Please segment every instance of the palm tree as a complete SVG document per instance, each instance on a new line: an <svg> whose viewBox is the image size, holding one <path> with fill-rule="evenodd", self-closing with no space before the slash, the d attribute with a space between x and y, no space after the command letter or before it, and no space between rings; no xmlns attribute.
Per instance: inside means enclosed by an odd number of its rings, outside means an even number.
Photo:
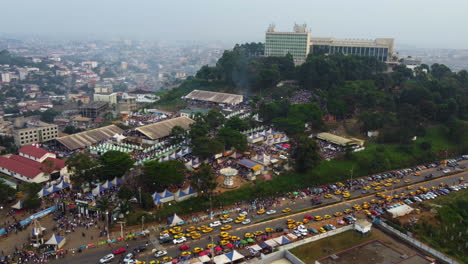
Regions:
<svg viewBox="0 0 468 264"><path fill-rule="evenodd" d="M131 204L127 201L121 201L118 206L115 210L118 213L119 217L119 218L123 218L125 215L129 214L132 209L132 208Z"/></svg>

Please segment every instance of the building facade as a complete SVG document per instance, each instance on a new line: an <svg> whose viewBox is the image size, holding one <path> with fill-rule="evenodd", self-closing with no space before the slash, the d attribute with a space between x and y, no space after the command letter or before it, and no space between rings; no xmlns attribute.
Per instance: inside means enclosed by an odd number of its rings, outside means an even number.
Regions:
<svg viewBox="0 0 468 264"><path fill-rule="evenodd" d="M13 134L16 146L30 145L37 142L40 143L50 141L55 139L58 135L58 126L53 124L48 124L43 122L39 122L36 126L32 127L14 130Z"/></svg>
<svg viewBox="0 0 468 264"><path fill-rule="evenodd" d="M292 55L294 60L295 64L299 64L304 63L309 53L310 45L310 33L307 29L307 25L299 25L295 24L293 32L275 32L275 25L270 25L266 33L265 48L265 56L275 56L279 57L286 56L288 53Z"/></svg>
<svg viewBox="0 0 468 264"><path fill-rule="evenodd" d="M347 55L356 55L376 57L379 61L386 62L392 61L394 56L394 39L390 38L377 38L373 40L343 39L312 37L306 25L299 25L295 24L293 32L275 32L275 25L270 25L266 33L265 50L265 56L284 56L290 53L293 57L296 65L304 62L309 54L319 55L340 53Z"/></svg>
<svg viewBox="0 0 468 264"><path fill-rule="evenodd" d="M394 53L394 39L390 38L379 38L372 40L337 39L333 38L320 38L312 37L310 43L310 47L311 53L315 55L330 54L341 53L347 55L358 55L376 57L379 61L386 62L391 60Z"/></svg>

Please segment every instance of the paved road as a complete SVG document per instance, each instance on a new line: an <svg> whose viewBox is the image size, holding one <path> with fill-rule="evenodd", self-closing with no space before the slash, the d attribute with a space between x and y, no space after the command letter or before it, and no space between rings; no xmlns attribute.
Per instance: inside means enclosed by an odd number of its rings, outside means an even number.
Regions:
<svg viewBox="0 0 468 264"><path fill-rule="evenodd" d="M332 215L336 212L342 212L355 204L361 204L365 201L369 201L375 198L375 191L371 190L371 193L365 194L361 194L361 189L353 192L350 200L340 201L341 198L335 195L329 199L321 199L325 203L317 208L311 209L310 198L299 200L293 204L286 205L282 207L273 208L278 211L274 216L260 215L251 212L248 217L252 219L255 224L245 225L231 223L234 228L228 231L230 235L235 235L243 238L245 233L249 232L251 233L260 230L264 231L268 227L275 228L279 227L286 228L285 220L291 218L297 221L301 221L306 214L323 216L327 214ZM423 171L420 176L413 176L409 175L402 179L399 183L380 191L385 194L407 192L406 185L412 185L416 189L420 186L424 186L428 188L435 186L442 182L451 185L458 181L460 177L468 177L468 172L460 171L456 175L446 176L441 172L434 169ZM125 242L108 247L104 247L88 249L81 253L76 253L74 257L69 255L66 259L66 263L97 263L101 257L111 252L118 247L127 247ZM174 257L178 256L181 252L178 248L181 245L175 245L161 246L153 233L148 241L141 239L127 242L130 250L137 246L144 245L149 242L148 249L157 248L163 248L168 251L168 255ZM215 243L219 241L219 236L220 230L218 226L214 231L208 234L204 234L200 240L193 240L189 239L188 243L192 249L195 247L205 247L210 242L208 235L212 236ZM337 217L332 219L318 222L312 221L309 226L317 227L329 223L336 224ZM139 260L148 261L154 259L149 250L137 256ZM296 211L302 210L303 212L290 215L282 214L281 211L284 207L288 207ZM434 172L434 179L421 183L422 181L427 180L424 176ZM112 263L118 263L123 256L116 256L116 258ZM404 179L410 179L412 183L404 183ZM268 221L259 222L271 217L276 217ZM64 263L64 259L53 262L56 263ZM468 164L468 160L461 163L462 165ZM361 198L352 198L362 196Z"/></svg>

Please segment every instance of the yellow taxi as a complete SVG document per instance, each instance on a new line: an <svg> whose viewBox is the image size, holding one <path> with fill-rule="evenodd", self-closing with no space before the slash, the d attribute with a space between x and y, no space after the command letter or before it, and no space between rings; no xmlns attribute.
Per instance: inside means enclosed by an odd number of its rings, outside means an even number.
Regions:
<svg viewBox="0 0 468 264"><path fill-rule="evenodd" d="M292 211L291 210L290 208L286 208L282 210L283 213L287 213Z"/></svg>
<svg viewBox="0 0 468 264"><path fill-rule="evenodd" d="M335 212L334 215L335 217L339 217L343 216L343 213L339 212Z"/></svg>
<svg viewBox="0 0 468 264"><path fill-rule="evenodd" d="M408 190L412 190L414 188L411 186L407 186L406 189Z"/></svg>
<svg viewBox="0 0 468 264"><path fill-rule="evenodd" d="M378 186L373 189L377 191L382 189L382 187L380 186Z"/></svg>
<svg viewBox="0 0 468 264"><path fill-rule="evenodd" d="M332 217L330 215L326 215L325 214L324 219L330 219Z"/></svg>
<svg viewBox="0 0 468 264"><path fill-rule="evenodd" d="M407 183L411 183L411 180L409 179L405 179L404 182Z"/></svg>
<svg viewBox="0 0 468 264"><path fill-rule="evenodd" d="M288 229L293 229L297 226L294 224L289 224L287 225Z"/></svg>
<svg viewBox="0 0 468 264"><path fill-rule="evenodd" d="M181 256L186 257L190 256L192 253L189 251L185 251L181 253Z"/></svg>
<svg viewBox="0 0 468 264"><path fill-rule="evenodd" d="M194 240L197 240L201 238L201 234L197 233L195 234L194 234L190 237Z"/></svg>
<svg viewBox="0 0 468 264"><path fill-rule="evenodd" d="M204 249L200 247L195 247L193 250L193 252L197 254L203 251L204 251Z"/></svg>
<svg viewBox="0 0 468 264"><path fill-rule="evenodd" d="M414 173L414 176L420 176L422 174L418 171Z"/></svg>
<svg viewBox="0 0 468 264"><path fill-rule="evenodd" d="M369 209L370 208L370 204L368 202L364 202L362 206L363 209Z"/></svg>
<svg viewBox="0 0 468 264"><path fill-rule="evenodd" d="M196 230L196 227L192 226L191 226L187 228L186 231L187 232L189 233Z"/></svg>
<svg viewBox="0 0 468 264"><path fill-rule="evenodd" d="M323 197L327 198L331 198L334 196L332 194L328 194Z"/></svg>
<svg viewBox="0 0 468 264"><path fill-rule="evenodd" d="M208 228L210 227L207 228L201 231L204 233L208 233L213 231L213 228Z"/></svg>
<svg viewBox="0 0 468 264"><path fill-rule="evenodd" d="M256 236L260 236L264 234L264 232L259 230L260 231L255 231L254 234Z"/></svg>
<svg viewBox="0 0 468 264"><path fill-rule="evenodd" d="M343 195L343 198L348 198L352 195L348 192L345 192Z"/></svg>
<svg viewBox="0 0 468 264"><path fill-rule="evenodd" d="M257 211L257 215L258 213L260 215L265 213L267 211L264 209L259 209L261 210Z"/></svg>
<svg viewBox="0 0 468 264"><path fill-rule="evenodd" d="M315 221L319 221L323 220L322 216L315 216L314 219Z"/></svg>
<svg viewBox="0 0 468 264"><path fill-rule="evenodd" d="M230 243L230 242L226 240L223 240L219 243L223 246L225 246Z"/></svg>
<svg viewBox="0 0 468 264"><path fill-rule="evenodd" d="M400 183L400 180L399 179L395 179L394 182L394 183L398 184L396 183Z"/></svg>
<svg viewBox="0 0 468 264"><path fill-rule="evenodd" d="M221 232L220 235L221 238L224 238L230 235L229 234L228 232Z"/></svg>
<svg viewBox="0 0 468 264"><path fill-rule="evenodd" d="M319 230L319 232L324 233L327 231L322 227L320 227Z"/></svg>
<svg viewBox="0 0 468 264"><path fill-rule="evenodd" d="M308 219L304 218L302 221L303 223L307 224L311 221Z"/></svg>
<svg viewBox="0 0 468 264"><path fill-rule="evenodd" d="M388 187L392 186L392 183L388 183L384 184L384 186Z"/></svg>
<svg viewBox="0 0 468 264"><path fill-rule="evenodd" d="M266 232L270 233L274 231L273 228L265 228L265 232Z"/></svg>
<svg viewBox="0 0 468 264"><path fill-rule="evenodd" d="M232 226L230 225L225 225L220 228L222 230L228 230L232 228Z"/></svg>
<svg viewBox="0 0 468 264"><path fill-rule="evenodd" d="M341 190L337 190L333 193L335 193L335 195L339 195L343 192Z"/></svg>
<svg viewBox="0 0 468 264"><path fill-rule="evenodd" d="M363 212L367 215L371 215L370 211L368 210L363 210Z"/></svg>
<svg viewBox="0 0 468 264"><path fill-rule="evenodd" d="M236 236L232 236L229 238L233 241L239 241L240 239L240 237Z"/></svg>
<svg viewBox="0 0 468 264"><path fill-rule="evenodd" d="M294 224L296 221L292 219L287 219L286 223L287 221L287 224Z"/></svg>
<svg viewBox="0 0 468 264"><path fill-rule="evenodd" d="M371 199L370 203L371 202L373 204L377 203L377 200L375 199Z"/></svg>
<svg viewBox="0 0 468 264"><path fill-rule="evenodd" d="M344 212L345 214L349 214L352 213L352 210L348 208L349 209L345 209Z"/></svg>
<svg viewBox="0 0 468 264"><path fill-rule="evenodd" d="M362 189L366 190L370 190L372 187L370 186L366 186Z"/></svg>
<svg viewBox="0 0 468 264"><path fill-rule="evenodd" d="M253 238L254 236L254 235L250 233L247 233L243 236L246 238Z"/></svg>
<svg viewBox="0 0 468 264"><path fill-rule="evenodd" d="M221 220L225 220L225 219L229 218L229 214L223 214L225 215L221 215L220 218Z"/></svg>

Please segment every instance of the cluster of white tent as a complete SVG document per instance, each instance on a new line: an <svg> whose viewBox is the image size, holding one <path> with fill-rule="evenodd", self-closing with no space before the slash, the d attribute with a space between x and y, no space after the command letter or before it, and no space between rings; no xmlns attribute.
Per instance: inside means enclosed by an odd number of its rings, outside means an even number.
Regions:
<svg viewBox="0 0 468 264"><path fill-rule="evenodd" d="M123 144L119 144L119 146L129 149L138 150L142 150L143 148L141 146L127 143L121 143Z"/></svg>
<svg viewBox="0 0 468 264"><path fill-rule="evenodd" d="M66 242L66 238L61 236L55 235L57 234L52 234L51 238L47 241L44 243L47 245L52 245L56 247L56 249L59 249L63 247L63 246Z"/></svg>
<svg viewBox="0 0 468 264"><path fill-rule="evenodd" d="M259 126L261 127L258 127L247 130L240 132L245 135L246 135L262 131L266 130L264 126ZM270 131L271 134L274 131L271 128L267 131Z"/></svg>
<svg viewBox="0 0 468 264"><path fill-rule="evenodd" d="M115 177L112 181L106 180L103 184L98 184L93 190L92 188L92 193L94 196L98 196L105 190L110 188L121 184L123 179Z"/></svg>
<svg viewBox="0 0 468 264"><path fill-rule="evenodd" d="M261 164L265 166L268 166L273 163L273 164L278 162L278 160L266 154L258 154L254 156L250 159Z"/></svg>
<svg viewBox="0 0 468 264"><path fill-rule="evenodd" d="M289 141L289 139L285 134L273 131L270 127L270 129L249 133L245 133L247 136L247 141L250 143L255 143L263 141L267 144L271 145L276 144L287 142Z"/></svg>
<svg viewBox="0 0 468 264"><path fill-rule="evenodd" d="M172 160L174 160L184 156L190 154L192 151L190 147L183 148L178 151L177 150L182 145L178 144L180 145L175 145L169 146L169 147L155 153L151 157L147 157L143 159L136 162L135 165L140 165L144 163L145 162L152 160L157 159L162 162Z"/></svg>
<svg viewBox="0 0 468 264"><path fill-rule="evenodd" d="M150 147L143 149L143 153L146 153L160 148L164 146L165 144L164 142L160 142L156 144L155 144Z"/></svg>
<svg viewBox="0 0 468 264"><path fill-rule="evenodd" d="M187 199L193 197L197 196L197 192L190 186L186 187L187 188L177 190L176 192L172 193L166 189L162 192L158 193L156 192L152 195L155 205L158 205L172 201L182 201Z"/></svg>
<svg viewBox="0 0 468 264"><path fill-rule="evenodd" d="M101 154L101 155L107 152L108 151L117 151L127 153L132 152L132 149L120 145L116 145L107 143L105 143L95 146L89 146L88 148L91 153L96 154Z"/></svg>
<svg viewBox="0 0 468 264"><path fill-rule="evenodd" d="M189 160L189 161L185 163L186 168L189 169L193 168L197 168L201 163L198 157L197 158Z"/></svg>
<svg viewBox="0 0 468 264"><path fill-rule="evenodd" d="M47 196L48 195L57 192L66 188L70 187L71 186L62 180L61 182L55 185L52 185L48 188L44 188L39 191L38 194L39 197Z"/></svg>
<svg viewBox="0 0 468 264"><path fill-rule="evenodd" d="M235 111L230 113L226 115L225 116L226 119L229 119L236 116L239 116L239 118L243 118L240 116L245 116L244 118L248 116L249 115L248 113L244 113L244 111L242 110L237 110L239 111Z"/></svg>

